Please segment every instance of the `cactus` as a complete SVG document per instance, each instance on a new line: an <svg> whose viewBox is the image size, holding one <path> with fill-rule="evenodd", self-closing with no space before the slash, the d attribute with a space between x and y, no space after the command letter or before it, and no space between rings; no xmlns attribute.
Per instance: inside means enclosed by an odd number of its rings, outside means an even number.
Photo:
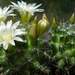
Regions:
<svg viewBox="0 0 75 75"><path fill-rule="evenodd" d="M31 17L33 16L35 11L41 12L44 10L42 9L36 9L42 4L35 6L35 2L34 4L29 4L23 9L25 3L26 6L26 2L23 1L19 2L18 0L18 6L16 3L12 2L10 2L14 5L9 5L14 9L18 9L18 10L20 14L20 18L19 20L21 21L18 21L17 17L14 16L12 19L13 20L8 21L6 17L6 22L2 21L1 20L0 27L0 75L35 75L48 74L50 71L50 67L48 67L49 63L47 58L50 56L46 53L50 50L48 50L48 45L46 40L42 39L41 40L42 35L47 31L49 27L49 23L45 14L44 13L42 22L45 23L45 28L43 23L41 28L38 26L39 21L36 16L32 21L30 21ZM10 12L7 16L16 15L14 14L9 14L13 12L13 10L9 10L11 11L7 11ZM31 7L28 6L31 5ZM41 35L41 36L40 38L40 33ZM31 16L29 16L30 14ZM17 21L19 22L16 22ZM43 27L43 30L42 28ZM45 60L42 60L43 59ZM42 32L42 34L41 33Z"/></svg>
<svg viewBox="0 0 75 75"><path fill-rule="evenodd" d="M74 27L75 27L74 13L71 17L70 20L64 23L60 22L57 23L54 17L53 20L52 25L50 24L48 18L47 20L46 14L43 14L42 19L40 20L38 20L37 16L32 19L30 18L33 16L34 16L34 12L41 12L44 10L42 9L36 9L42 4L35 6L36 4L35 3L26 5L26 2L23 1L19 2L18 0L17 4L11 1L12 5L9 5L13 8L11 9L16 9L20 13L20 17L19 20L21 21L18 21L17 17L15 17L15 14L10 14L14 11L13 10L9 10L9 11L5 13L5 16L1 16L2 18L0 19L4 19L5 17L5 21L3 20L1 20L0 25L0 75L63 75L67 74L69 75L69 72L72 74L75 74L70 72L73 72L75 63L75 31ZM51 29L48 32L50 36L49 39L45 39L43 36L48 29ZM8 21L7 17L11 15L12 16L14 16L12 19L13 20ZM1 11L5 12L4 10ZM3 8L6 9L6 8L7 7ZM31 22L30 20L31 19Z"/></svg>

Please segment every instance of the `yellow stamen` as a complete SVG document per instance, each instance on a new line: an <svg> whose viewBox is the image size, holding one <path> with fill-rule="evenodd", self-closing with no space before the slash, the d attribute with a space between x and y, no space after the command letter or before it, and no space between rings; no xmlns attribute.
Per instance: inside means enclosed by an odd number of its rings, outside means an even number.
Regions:
<svg viewBox="0 0 75 75"><path fill-rule="evenodd" d="M12 40L11 34L5 33L4 33L2 38L4 42L5 41L9 41Z"/></svg>
<svg viewBox="0 0 75 75"><path fill-rule="evenodd" d="M4 17L2 16L4 15L0 14L0 18Z"/></svg>

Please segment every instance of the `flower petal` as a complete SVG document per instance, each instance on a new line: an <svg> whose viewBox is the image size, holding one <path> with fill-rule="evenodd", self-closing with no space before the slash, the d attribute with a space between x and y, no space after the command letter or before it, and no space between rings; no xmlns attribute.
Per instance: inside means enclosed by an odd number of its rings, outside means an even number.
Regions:
<svg viewBox="0 0 75 75"><path fill-rule="evenodd" d="M0 15L2 12L2 8L0 6Z"/></svg>
<svg viewBox="0 0 75 75"><path fill-rule="evenodd" d="M8 47L8 43L7 42L3 42L3 47L6 51Z"/></svg>
<svg viewBox="0 0 75 75"><path fill-rule="evenodd" d="M27 3L23 1L19 2L18 0L17 4L13 2L10 2L14 5L10 5L14 8L12 9L17 9L20 13L23 12L28 12L32 15L34 15L34 12L43 12L45 10L41 9L36 9L42 5L43 4L36 5L36 3L30 4L32 3L27 4ZM23 14L22 13L22 15L23 15Z"/></svg>
<svg viewBox="0 0 75 75"><path fill-rule="evenodd" d="M40 5L37 5L33 8L37 8L43 4L38 4Z"/></svg>
<svg viewBox="0 0 75 75"><path fill-rule="evenodd" d="M3 22L2 21L0 26L2 26L2 28L5 27L5 23Z"/></svg>
<svg viewBox="0 0 75 75"><path fill-rule="evenodd" d="M10 3L14 4L12 6L14 5L14 7L18 7L18 5L16 3L12 2Z"/></svg>
<svg viewBox="0 0 75 75"><path fill-rule="evenodd" d="M20 22L19 20L18 22L14 23L12 27L15 29L16 29Z"/></svg>
<svg viewBox="0 0 75 75"><path fill-rule="evenodd" d="M17 22L12 25L12 20L9 21L7 21L6 26L4 22L1 22L0 25L0 45L4 44L3 45L3 47L6 51L8 48L9 43L10 44L15 46L15 44L14 40L22 42L24 41L19 37L16 37L17 35L26 34L24 27L23 29L17 29L17 25L18 26L20 21Z"/></svg>
<svg viewBox="0 0 75 75"><path fill-rule="evenodd" d="M25 34L27 33L22 29L17 29L16 31L15 29L14 35L18 35Z"/></svg>
<svg viewBox="0 0 75 75"><path fill-rule="evenodd" d="M4 7L3 10L3 14L7 13L7 12L9 9L9 7Z"/></svg>
<svg viewBox="0 0 75 75"><path fill-rule="evenodd" d="M12 20L6 22L8 23L6 24L7 28L10 28L12 24Z"/></svg>
<svg viewBox="0 0 75 75"><path fill-rule="evenodd" d="M10 43L10 44L15 46L15 42L12 40L8 42Z"/></svg>
<svg viewBox="0 0 75 75"><path fill-rule="evenodd" d="M9 10L10 6L2 8L0 6L0 13L1 17L0 15L0 21L2 21L6 20L7 16L15 16L10 13L14 12L11 10Z"/></svg>
<svg viewBox="0 0 75 75"><path fill-rule="evenodd" d="M14 40L16 40L22 42L24 41L19 37L15 37Z"/></svg>

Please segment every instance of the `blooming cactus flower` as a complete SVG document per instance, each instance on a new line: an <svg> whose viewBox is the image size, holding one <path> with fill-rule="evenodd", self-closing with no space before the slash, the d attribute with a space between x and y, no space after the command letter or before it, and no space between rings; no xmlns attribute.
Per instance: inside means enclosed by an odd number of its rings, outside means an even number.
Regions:
<svg viewBox="0 0 75 75"><path fill-rule="evenodd" d="M36 5L36 3L31 4L27 4L27 3L23 1L19 2L18 0L17 4L13 2L10 3L14 4L10 6L14 8L12 9L17 9L20 13L22 20L26 21L24 20L29 21L30 19L34 14L34 12L43 12L45 10L41 9L38 9L39 5L40 7L41 5L42 4Z"/></svg>
<svg viewBox="0 0 75 75"><path fill-rule="evenodd" d="M0 6L0 21L5 21L8 15L9 16L15 16L15 14L12 14L13 10L9 10L10 7L4 7L3 10Z"/></svg>
<svg viewBox="0 0 75 75"><path fill-rule="evenodd" d="M41 9L37 9L40 5L41 7L41 4L37 5L35 4L37 3L29 4L27 6L27 3L23 1L19 2L20 1L16 2L19 4L17 4L13 2L10 2L14 5L10 5L15 9L16 9L20 12L22 12L23 10L23 12L27 11L28 12L32 15L34 15L34 12L43 12L45 10Z"/></svg>
<svg viewBox="0 0 75 75"><path fill-rule="evenodd" d="M14 43L15 39L17 41L23 42L23 40L17 35L25 34L25 30L24 32L25 29L17 29L18 25L19 25L20 21L16 22L17 23L12 24L12 20L8 21L7 20L6 26L4 22L1 22L0 25L0 44L2 45L3 43L3 47L6 51L8 48L9 44L16 46L15 45L15 41Z"/></svg>

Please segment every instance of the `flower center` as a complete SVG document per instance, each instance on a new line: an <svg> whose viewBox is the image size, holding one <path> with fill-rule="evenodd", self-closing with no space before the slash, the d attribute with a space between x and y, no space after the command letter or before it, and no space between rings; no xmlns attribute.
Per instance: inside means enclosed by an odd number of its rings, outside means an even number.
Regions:
<svg viewBox="0 0 75 75"><path fill-rule="evenodd" d="M31 9L30 8L26 8L26 11L31 12Z"/></svg>
<svg viewBox="0 0 75 75"><path fill-rule="evenodd" d="M0 14L0 18L4 17L2 16L4 15Z"/></svg>
<svg viewBox="0 0 75 75"><path fill-rule="evenodd" d="M4 42L5 41L10 41L12 39L11 34L5 33L4 33L2 38Z"/></svg>

